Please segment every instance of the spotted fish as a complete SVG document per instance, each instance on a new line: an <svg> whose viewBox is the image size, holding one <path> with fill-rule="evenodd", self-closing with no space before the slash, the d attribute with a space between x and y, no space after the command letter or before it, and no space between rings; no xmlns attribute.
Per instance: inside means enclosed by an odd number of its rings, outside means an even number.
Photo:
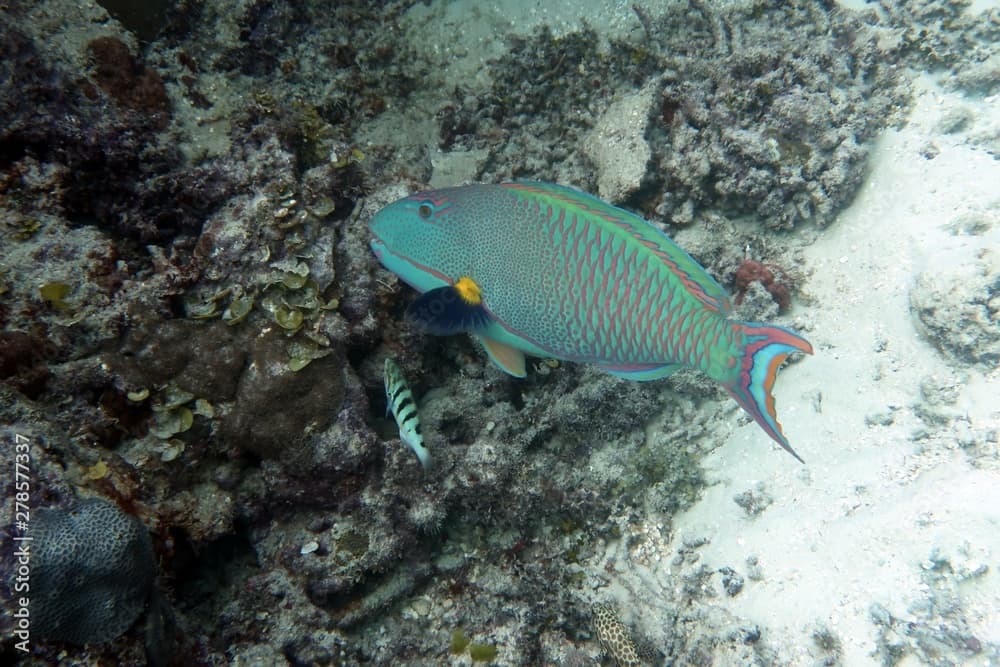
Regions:
<svg viewBox="0 0 1000 667"><path fill-rule="evenodd" d="M429 468L432 462L430 453L423 442L419 417L412 393L400 368L392 359L387 357L384 366L384 382L387 404L387 414L392 413L399 428L400 439L412 449L424 468Z"/></svg>
<svg viewBox="0 0 1000 667"><path fill-rule="evenodd" d="M437 335L469 332L480 340L494 364L514 376L525 376L525 355L595 364L608 372L634 380L660 379L681 368L696 368L720 383L772 439L801 461L781 431L771 391L779 368L790 352L812 353L811 344L787 328L730 320L731 304L728 294L695 260L644 219L577 190L546 183L519 182L490 185L469 185L415 194L386 206L373 217L371 248L381 263L422 294L410 307L409 315Z"/></svg>

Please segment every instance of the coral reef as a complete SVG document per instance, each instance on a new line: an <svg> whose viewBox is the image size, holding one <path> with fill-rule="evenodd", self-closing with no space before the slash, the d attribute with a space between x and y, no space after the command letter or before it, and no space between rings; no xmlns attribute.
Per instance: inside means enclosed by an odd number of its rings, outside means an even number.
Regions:
<svg viewBox="0 0 1000 667"><path fill-rule="evenodd" d="M669 54L660 105L662 139L653 143L660 169L656 170L666 194L660 206L667 218L683 224L693 212L710 206L731 214L753 213L769 226L787 228L808 220L824 225L851 198L863 173L869 140L905 105L906 93L878 47L876 34L852 15L810 2L754 3L715 11L708 2L665 14L654 33L665 37L659 47ZM680 40L682 21L697 37Z"/></svg>
<svg viewBox="0 0 1000 667"><path fill-rule="evenodd" d="M696 211L715 210L731 215L753 213L772 227L790 227L809 220L825 225L851 197L862 175L869 142L886 123L898 118L907 101L906 89L878 43L878 33L853 14L804 2L773 2L714 9L710 3L673 3L659 15L641 14L649 25L645 41L615 42L607 55L588 47L600 40L590 30L557 37L544 29L529 39L516 39L509 53L492 65L492 90L480 99L477 110L458 100L452 103L466 121L447 124L448 146L493 147L493 158L482 175L487 181L521 176L575 182L590 190L595 182L578 153L566 151L579 143L588 159L597 162L601 193L615 200L629 202L674 223L688 224ZM608 152L594 143L610 122L630 124L633 140L617 142L616 164L644 165L647 142L656 166L646 175L631 167L615 177L628 183L612 185ZM611 91L639 87L616 102ZM499 131L506 140L499 145L488 138ZM525 92L524 81L534 82L530 93Z"/></svg>
<svg viewBox="0 0 1000 667"><path fill-rule="evenodd" d="M954 87L987 94L995 89L989 52L966 48L996 28L971 24L958 10L885 3L878 12L851 13L821 2L679 3L624 13L630 28L606 37L601 26L512 30L499 50L472 56L474 73L452 79L450 26L414 28L415 1L137 3L11 2L0 17L0 372L0 440L28 437L32 454L37 646L25 657L8 643L9 614L0 614L0 657L30 664L443 664L596 664L604 647L621 665L663 658L684 664L776 664L778 654L760 629L711 605L720 598L742 599L762 569L753 561L706 566L696 536L675 553L663 552L672 519L711 484L699 461L727 438L737 422L732 404L700 376L680 372L667 383L630 383L579 365L535 359L523 381L499 373L467 337L433 338L403 321L411 292L371 257L367 223L378 208L430 182L539 178L585 187L675 229L681 243L736 294L742 316L767 319L796 306L810 269L799 265L799 234L776 237L773 230L828 223L855 191L871 139L907 104L897 64L948 66ZM988 255L964 274L923 276L912 292L913 310L949 355L986 366L996 359L995 261ZM423 471L384 414L383 363L391 355L410 379L435 466ZM872 617L886 654L930 655L940 641L935 610L915 608ZM944 389L929 381L918 417L933 440L943 425L961 422ZM977 465L991 465L997 434L977 425L960 444ZM734 499L749 520L771 510L771 487L750 487ZM610 594L654 651L626 642L622 624L600 605ZM940 650L975 655L972 631L955 621ZM673 569L659 599L636 587L659 560ZM961 558L949 555L927 583L948 586ZM838 637L817 628L817 651L836 657ZM74 573L105 586L66 592L65 577ZM976 119L957 114L947 121L956 135L976 129ZM955 234L984 235L988 223L957 221ZM903 616L920 626L920 636L899 638ZM644 626L643 609L655 609L661 627ZM919 40L918 23L930 24L934 40ZM3 469L13 469L12 452L0 446ZM147 606L145 630L129 630Z"/></svg>

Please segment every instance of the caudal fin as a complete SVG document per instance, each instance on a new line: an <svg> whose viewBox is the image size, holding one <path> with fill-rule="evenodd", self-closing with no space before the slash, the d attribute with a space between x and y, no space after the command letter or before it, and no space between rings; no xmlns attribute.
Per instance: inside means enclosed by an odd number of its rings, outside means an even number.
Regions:
<svg viewBox="0 0 1000 667"><path fill-rule="evenodd" d="M798 460L804 462L791 447L784 435L776 416L774 397L771 392L780 366L788 355L793 352L813 353L812 347L806 340L789 330L780 327L751 323L736 323L735 325L745 336L745 344L740 362L740 371L735 381L724 385L729 394L748 412L767 434Z"/></svg>

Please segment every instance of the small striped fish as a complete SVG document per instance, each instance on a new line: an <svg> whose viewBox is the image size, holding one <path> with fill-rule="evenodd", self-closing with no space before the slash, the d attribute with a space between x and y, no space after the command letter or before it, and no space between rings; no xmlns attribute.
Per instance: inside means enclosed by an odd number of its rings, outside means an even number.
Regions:
<svg viewBox="0 0 1000 667"><path fill-rule="evenodd" d="M399 428L400 439L412 449L424 468L429 468L432 462L430 453L424 445L419 417L412 393L400 368L392 359L387 357L384 366L384 384L387 402L387 414L392 413Z"/></svg>

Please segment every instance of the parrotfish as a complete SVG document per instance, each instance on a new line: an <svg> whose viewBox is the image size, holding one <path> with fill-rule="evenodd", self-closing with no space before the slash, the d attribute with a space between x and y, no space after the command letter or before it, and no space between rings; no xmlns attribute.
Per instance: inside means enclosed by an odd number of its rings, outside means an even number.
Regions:
<svg viewBox="0 0 1000 667"><path fill-rule="evenodd" d="M645 219L572 188L537 182L468 185L418 193L394 202L376 213L371 224L372 250L382 264L422 294L408 309L409 316L437 336L468 331L481 342L492 362L511 375L525 377L525 355L593 364L620 377L642 381L663 378L682 368L695 368L719 383L773 440L798 459L777 421L772 388L781 365L791 352L812 353L811 344L787 328L732 320L730 295L689 255Z"/></svg>
<svg viewBox="0 0 1000 667"><path fill-rule="evenodd" d="M392 413L399 429L400 439L412 449L423 467L428 469L432 462L430 452L424 445L419 417L413 396L402 370L392 359L387 357L384 366L384 383L387 405L387 414Z"/></svg>

